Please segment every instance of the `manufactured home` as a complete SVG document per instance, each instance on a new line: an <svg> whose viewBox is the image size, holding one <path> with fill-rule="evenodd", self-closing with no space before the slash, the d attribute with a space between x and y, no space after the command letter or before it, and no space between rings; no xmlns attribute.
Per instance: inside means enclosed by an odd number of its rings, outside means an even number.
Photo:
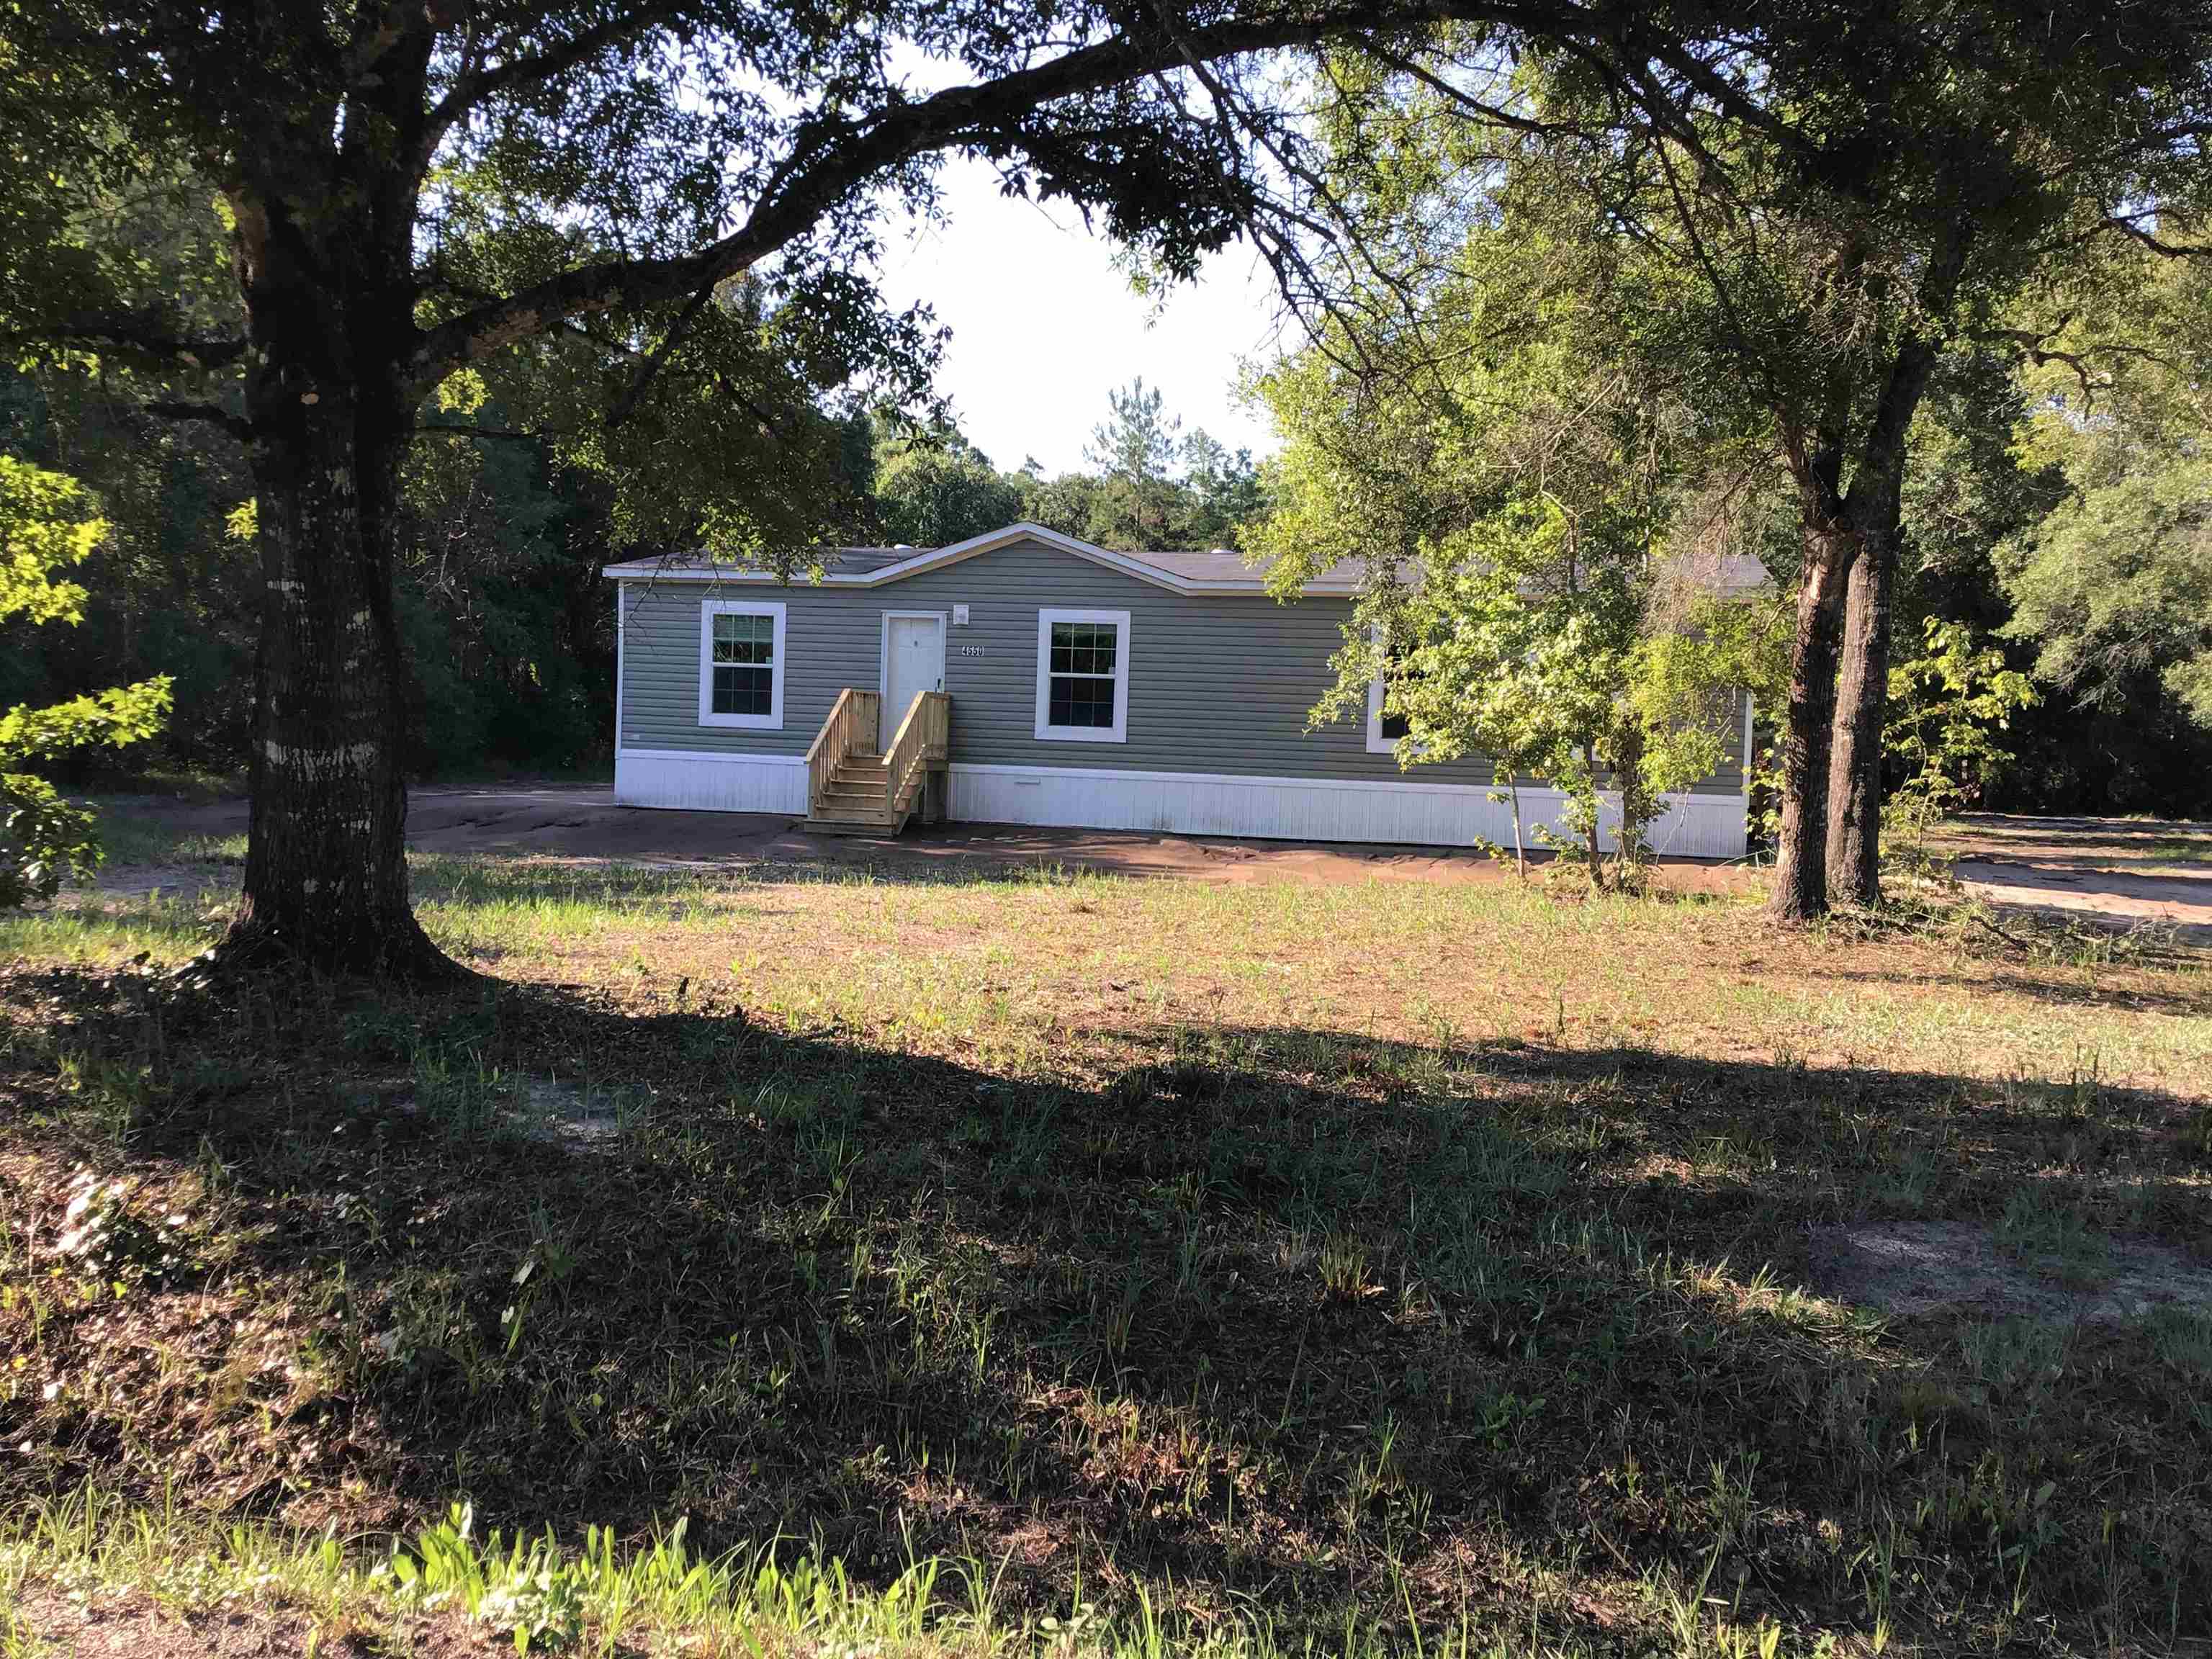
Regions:
<svg viewBox="0 0 2212 1659"><path fill-rule="evenodd" d="M1492 799L1492 769L1478 757L1401 769L1375 686L1365 720L1308 728L1350 616L1357 574L1335 570L1279 603L1237 553L1111 551L1032 524L1018 524L942 549L842 549L817 580L686 560L646 560L606 568L617 586L617 800L638 806L789 814L833 831L894 834L912 817L1306 840L1466 846L1477 838L1510 842L1511 808ZM1724 769L1670 802L1650 837L1662 853L1734 857L1746 851L1747 818L1741 762L1751 713L1743 700ZM1562 802L1555 791L1522 789L1523 825L1554 821Z"/></svg>

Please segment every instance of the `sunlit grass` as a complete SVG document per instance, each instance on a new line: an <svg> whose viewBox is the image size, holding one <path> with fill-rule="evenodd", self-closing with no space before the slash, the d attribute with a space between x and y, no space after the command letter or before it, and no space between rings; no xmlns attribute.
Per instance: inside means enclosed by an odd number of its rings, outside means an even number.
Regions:
<svg viewBox="0 0 2212 1659"><path fill-rule="evenodd" d="M0 958L83 965L110 964L144 954L155 963L178 964L209 945L219 931L221 915L190 902L158 895L99 902L65 902L40 911L0 913Z"/></svg>
<svg viewBox="0 0 2212 1659"><path fill-rule="evenodd" d="M148 810L136 802L111 800L94 800L98 837L106 866L243 866L247 838L244 833L210 834L178 829L166 812Z"/></svg>
<svg viewBox="0 0 2212 1659"><path fill-rule="evenodd" d="M728 994L789 1024L839 1024L936 1052L978 1032L1027 1044L1123 1024L1192 1020L1407 1037L1442 1027L1470 1040L1556 1036L1687 1054L1784 1054L1809 1064L1914 1066L1987 1077L2041 1075L2090 1064L2114 1082L2184 1083L2212 1076L2212 976L2201 959L2158 963L1992 955L1964 934L1776 933L1748 898L1556 897L1521 885L1200 884L1063 870L894 880L862 868L772 866L720 872L510 860L416 858L417 913L444 947L495 976L621 985L677 983ZM223 908L162 897L104 897L0 921L0 950L84 964L149 954L156 963L179 963L213 939Z"/></svg>

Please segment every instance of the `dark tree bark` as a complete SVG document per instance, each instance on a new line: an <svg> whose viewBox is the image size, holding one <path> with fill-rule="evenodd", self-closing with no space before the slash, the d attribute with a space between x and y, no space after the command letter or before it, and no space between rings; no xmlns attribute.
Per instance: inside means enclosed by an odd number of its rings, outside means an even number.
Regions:
<svg viewBox="0 0 2212 1659"><path fill-rule="evenodd" d="M1827 806L1837 670L1842 635L1842 601L1857 547L1847 527L1830 518L1809 523L1802 529L1803 561L1791 658L1790 686L1781 733L1782 805L1779 852L1768 911L1777 919L1793 921L1814 919L1827 911Z"/></svg>
<svg viewBox="0 0 2212 1659"><path fill-rule="evenodd" d="M400 35L383 57L381 79L349 113L338 142L323 110L271 131L230 192L237 270L247 319L245 390L264 589L257 653L249 838L241 910L214 956L219 964L296 963L326 971L416 981L455 979L464 973L428 939L412 915L404 855L407 676L397 625L393 569L399 526L399 470L414 428L416 395L404 368L416 340L410 267L419 179L413 159L429 38Z"/></svg>
<svg viewBox="0 0 2212 1659"><path fill-rule="evenodd" d="M1893 592L1902 534L1901 516L1907 429L1924 392L1939 349L1933 340L1915 337L1899 347L1862 447L1844 512L1856 550L1848 580L1839 685L1834 706L1827 790L1826 882L1829 896L1869 907L1880 903L1880 835L1883 789L1882 734L1886 720ZM1946 253L1931 277L1932 296L1948 305L1965 254L1963 240Z"/></svg>
<svg viewBox="0 0 2212 1659"><path fill-rule="evenodd" d="M252 805L243 908L217 955L247 961L277 955L326 970L409 979L444 977L458 970L430 944L411 914L404 854L404 681L390 579L398 446L364 405L374 401L335 376L302 374L297 363L275 359L254 377L270 381L265 396L295 404L291 430L271 434L272 411L252 449L264 590L256 670L257 720L251 766Z"/></svg>
<svg viewBox="0 0 2212 1659"><path fill-rule="evenodd" d="M1882 744L1891 640L1891 599L1898 561L1894 527L1881 527L1865 532L1852 565L1844 598L1840 674L1833 718L1827 795L1826 885L1830 899L1871 907L1880 902L1880 829L1882 804Z"/></svg>

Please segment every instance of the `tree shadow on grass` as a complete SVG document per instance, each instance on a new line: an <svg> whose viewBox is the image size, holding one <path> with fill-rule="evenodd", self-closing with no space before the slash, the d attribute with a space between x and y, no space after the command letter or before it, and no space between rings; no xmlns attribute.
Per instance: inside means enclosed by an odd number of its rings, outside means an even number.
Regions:
<svg viewBox="0 0 2212 1659"><path fill-rule="evenodd" d="M1914 970L1913 985L1943 986L1976 995L2015 997L2057 1006L2107 1006L2172 1013L2179 1016L2212 1018L2212 973L2204 974L2197 983L2177 982L2172 968L2207 965L2209 959L2184 953L2155 957L2143 965L2163 971L2168 983L2156 986L2139 980L2114 981L2094 989L2058 977L2039 977L1996 968L1981 975ZM1895 986L1896 977L1876 969L1814 963L1798 969L1806 978L1867 986Z"/></svg>
<svg viewBox="0 0 2212 1659"><path fill-rule="evenodd" d="M100 1158L118 1170L208 1188L202 1325L168 1329L164 1404L128 1421L90 1398L0 1405L0 1431L54 1442L40 1479L156 1486L156 1472L212 1501L305 1519L415 1520L465 1489L489 1521L643 1532L680 1514L710 1547L791 1534L886 1578L915 1551L972 1558L1012 1606L1064 1614L1074 1593L1126 1609L1137 1585L1207 1621L1263 1609L1281 1634L1340 1642L1347 1619L1456 1623L1629 1646L1665 1622L1643 1580L1723 1586L1747 1618L1954 1641L2007 1626L2022 1575L2068 1629L2115 1604L2186 1626L2212 1614L2205 1489L2212 1445L2148 1335L2100 1337L2093 1363L1994 1362L1947 1327L1892 1328L1801 1293L1808 1228L1857 1214L2002 1214L2087 1121L2110 1124L2100 1157L2157 1188L2152 1225L2203 1232L2207 1201L2170 1129L2188 1104L2148 1094L2084 1112L1948 1077L1686 1060L1644 1050L1395 1044L1314 1030L1165 1028L1120 1033L1128 1063L1109 1075L1025 1079L826 1035L767 1031L716 1006L676 1010L523 988L394 1001L308 987L211 1004L118 998L112 983L50 975L53 1031L10 1054L11 1087L59 1103L52 1121L16 1125L18 1146L84 1157L88 1077L137 1078ZM60 1365L99 1366L106 1311L90 1303L50 1324L44 1351Z"/></svg>

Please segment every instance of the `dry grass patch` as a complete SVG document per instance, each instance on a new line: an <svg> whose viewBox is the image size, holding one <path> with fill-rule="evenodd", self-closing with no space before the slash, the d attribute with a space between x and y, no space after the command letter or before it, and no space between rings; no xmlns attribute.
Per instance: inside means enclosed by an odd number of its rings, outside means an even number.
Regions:
<svg viewBox="0 0 2212 1659"><path fill-rule="evenodd" d="M306 985L187 999L139 973L198 948L206 918L137 901L15 924L0 1065L0 1498L24 1507L81 1486L348 1535L411 1527L465 1492L484 1518L581 1543L588 1522L641 1547L682 1515L709 1553L788 1538L865 1599L927 1559L984 1564L990 1620L948 1589L924 1625L984 1647L1426 1651L1442 1639L1580 1651L1716 1650L1772 1629L1784 1652L2158 1645L2212 1623L2212 1427L2202 1406L2208 1336L2173 1320L2069 1332L1941 1314L1891 1321L1811 1290L1815 1230L1863 1222L1977 1221L2039 1255L2144 1241L2197 1260L2212 1233L2212 1004L2204 972L2088 952L1992 955L1927 932L1774 933L1741 902L1553 902L1514 889L1218 887L1056 875L946 882L744 878L432 862L418 872L432 930L507 986L424 1000ZM84 1182L124 1184L97 1271L58 1240Z"/></svg>

